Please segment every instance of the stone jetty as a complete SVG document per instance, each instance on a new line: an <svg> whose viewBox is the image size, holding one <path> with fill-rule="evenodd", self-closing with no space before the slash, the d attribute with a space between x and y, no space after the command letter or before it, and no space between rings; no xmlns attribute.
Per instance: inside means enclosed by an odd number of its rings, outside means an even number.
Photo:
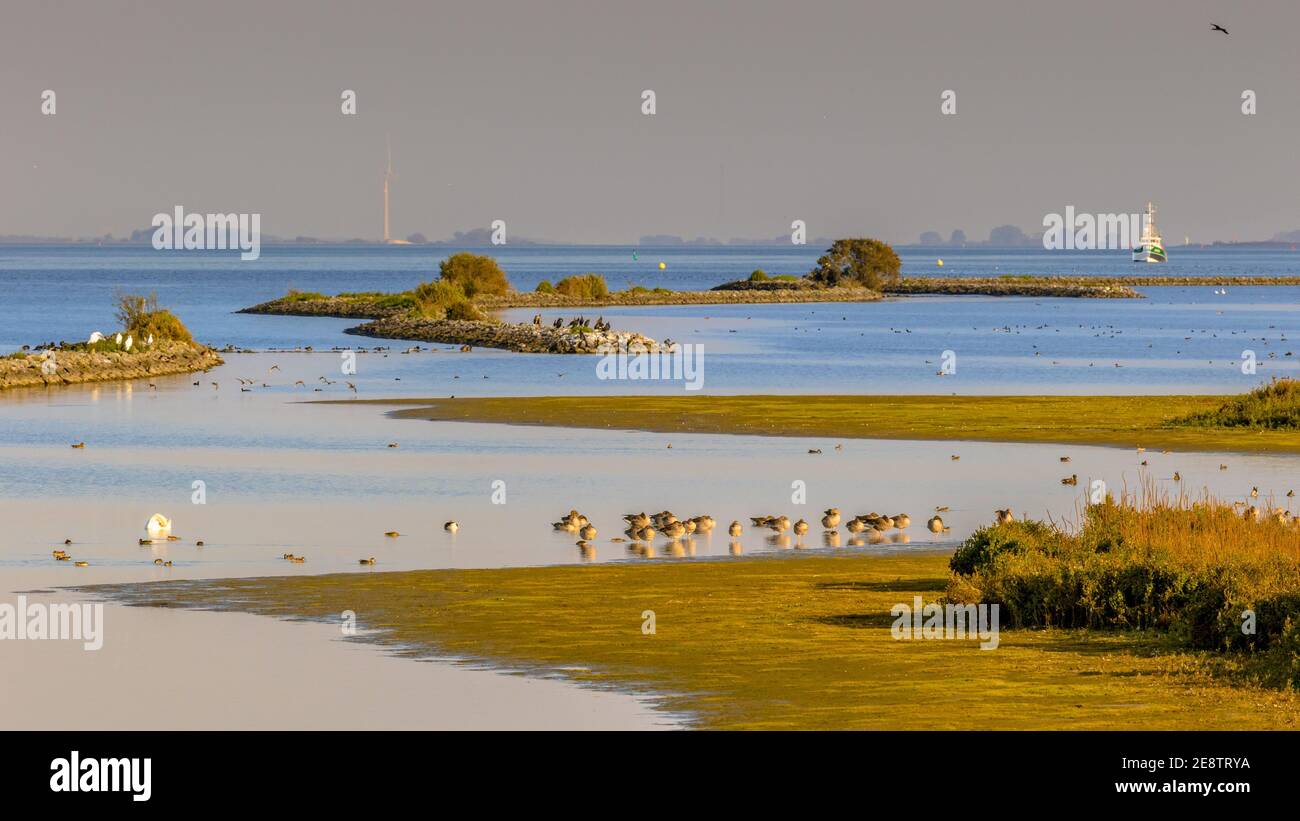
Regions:
<svg viewBox="0 0 1300 821"><path fill-rule="evenodd" d="M474 320L437 320L406 316L393 316L348 329L346 333L371 337L496 348L529 353L566 353L587 354L626 350L652 352L672 350L672 344L659 342L634 332L605 331Z"/></svg>
<svg viewBox="0 0 1300 821"><path fill-rule="evenodd" d="M34 387L115 380L131 380L208 370L223 363L222 358L210 348L178 342L163 342L142 350L131 352L120 351L100 352L55 349L24 352L0 358L0 390L21 387Z"/></svg>

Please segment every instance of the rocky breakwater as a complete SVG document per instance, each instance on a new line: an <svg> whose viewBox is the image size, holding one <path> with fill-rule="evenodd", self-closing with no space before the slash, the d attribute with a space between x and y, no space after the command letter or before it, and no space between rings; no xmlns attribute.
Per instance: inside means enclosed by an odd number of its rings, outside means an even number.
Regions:
<svg viewBox="0 0 1300 821"><path fill-rule="evenodd" d="M602 297L584 298L551 293L517 292L502 296L477 296L474 301L477 306L485 310L494 310L516 308L561 308L635 306L834 302L863 302L876 301L882 298L878 292L860 288L808 288L795 285L767 288L731 287L736 283L728 283L708 291L630 290L613 292Z"/></svg>
<svg viewBox="0 0 1300 821"><path fill-rule="evenodd" d="M1141 299L1143 295L1126 286L1083 282L1077 279L1061 280L1050 277L1002 278L944 278L918 277L904 279L887 287L886 292L892 295L967 295L1120 299Z"/></svg>
<svg viewBox="0 0 1300 821"><path fill-rule="evenodd" d="M222 358L210 348L178 342L164 342L136 351L95 351L55 348L0 357L0 389L32 387L115 380L129 380L202 371L223 364Z"/></svg>
<svg viewBox="0 0 1300 821"><path fill-rule="evenodd" d="M377 319L409 311L414 303L413 299L402 299L402 293L384 298L324 297L310 299L283 297L239 310L237 313L267 315L348 318L355 319Z"/></svg>
<svg viewBox="0 0 1300 821"><path fill-rule="evenodd" d="M519 324L480 320L439 320L405 316L393 316L348 329L345 333L388 339L407 340L504 349L518 352L591 354L625 350L650 352L671 351L674 345L666 341L662 343L635 332L599 331L588 328L555 328L549 325Z"/></svg>

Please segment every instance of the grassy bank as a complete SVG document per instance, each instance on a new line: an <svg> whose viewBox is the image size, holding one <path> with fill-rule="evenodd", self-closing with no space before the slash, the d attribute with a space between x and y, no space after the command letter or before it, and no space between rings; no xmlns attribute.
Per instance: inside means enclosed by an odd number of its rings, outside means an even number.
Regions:
<svg viewBox="0 0 1300 821"><path fill-rule="evenodd" d="M689 712L701 726L715 728L908 728L925 729L1280 728L1297 726L1300 706L1293 694L1227 684L1231 661L1208 654L1167 651L1160 635L1076 630L1003 630L998 650L981 650L975 640L896 641L891 637L891 606L921 596L929 602L942 595L950 577L945 553L900 555L790 555L758 559L481 570L447 570L245 579L90 588L139 605L231 609L275 616L336 621L343 610L355 610L362 627L382 630L369 638L413 655L442 654L629 690L664 694L664 707ZM642 634L643 613L654 610L655 634Z"/></svg>
<svg viewBox="0 0 1300 821"><path fill-rule="evenodd" d="M674 291L666 289L633 288L625 291L615 291L599 296L573 295L555 292L513 292L503 295L481 295L474 297L473 304L481 310L494 311L516 308L582 308L586 307L785 303L869 302L882 299L879 293L858 288L842 288L815 290L734 291ZM408 313L415 307L416 299L412 292L385 295L355 294L330 296L304 293L293 294L243 309L239 313L350 318L383 318Z"/></svg>
<svg viewBox="0 0 1300 821"><path fill-rule="evenodd" d="M951 601L1000 605L1006 625L1146 629L1162 631L1180 647L1235 652L1253 679L1272 687L1300 688L1300 521L1283 508L1233 506L1208 498L1171 498L1148 486L1141 493L1086 506L1076 527L1066 528L1034 521L984 527L972 535L952 557Z"/></svg>
<svg viewBox="0 0 1300 821"><path fill-rule="evenodd" d="M803 437L935 440L964 440L1101 445L1175 450L1300 453L1300 431L1284 428L1225 427L1182 422L1193 415L1217 412L1225 403L1224 397L1205 396L969 397L930 396L672 396L548 397L370 400L399 408L394 414L403 418L683 433L717 433Z"/></svg>

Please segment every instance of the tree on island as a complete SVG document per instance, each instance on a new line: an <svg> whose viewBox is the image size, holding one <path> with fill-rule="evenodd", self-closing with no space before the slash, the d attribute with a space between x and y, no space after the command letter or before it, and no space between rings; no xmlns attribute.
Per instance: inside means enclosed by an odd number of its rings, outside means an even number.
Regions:
<svg viewBox="0 0 1300 821"><path fill-rule="evenodd" d="M900 277L901 261L891 246L879 240L868 238L837 239L817 263L818 267L808 275L813 282L830 287L852 285L880 290L886 286L897 283Z"/></svg>
<svg viewBox="0 0 1300 821"><path fill-rule="evenodd" d="M468 299L480 294L495 295L505 295L512 290L506 275L493 258L461 251L440 262L440 278L460 286Z"/></svg>

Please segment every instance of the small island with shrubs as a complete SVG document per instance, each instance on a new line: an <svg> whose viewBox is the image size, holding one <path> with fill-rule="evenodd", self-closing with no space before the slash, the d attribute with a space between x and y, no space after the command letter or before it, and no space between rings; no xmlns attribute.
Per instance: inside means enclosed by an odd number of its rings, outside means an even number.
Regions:
<svg viewBox="0 0 1300 821"><path fill-rule="evenodd" d="M871 302L894 296L931 294L1048 297L1138 298L1142 295L1117 281L1091 282L1076 277L902 278L899 255L887 243L869 238L837 239L809 273L801 275L754 270L747 279L724 283L704 291L682 291L636 285L620 291L610 290L602 274L589 272L544 280L531 291L516 291L493 258L460 252L441 262L439 278L400 293L348 292L332 295L292 290L280 298L243 309L243 313L371 319L375 321L349 330L362 335L490 345L504 327L433 325L438 322L493 323L491 312L518 308L564 308L712 304ZM498 340L500 347L537 351L537 341L525 335ZM565 341L554 335L540 349L572 349ZM474 340L457 336L469 331Z"/></svg>
<svg viewBox="0 0 1300 821"><path fill-rule="evenodd" d="M217 352L196 342L188 329L171 311L160 307L155 295L120 294L117 298L116 319L121 329L108 334L92 331L84 342L50 342L28 347L0 358L0 389L33 387L113 380L126 380L205 371L223 363Z"/></svg>

